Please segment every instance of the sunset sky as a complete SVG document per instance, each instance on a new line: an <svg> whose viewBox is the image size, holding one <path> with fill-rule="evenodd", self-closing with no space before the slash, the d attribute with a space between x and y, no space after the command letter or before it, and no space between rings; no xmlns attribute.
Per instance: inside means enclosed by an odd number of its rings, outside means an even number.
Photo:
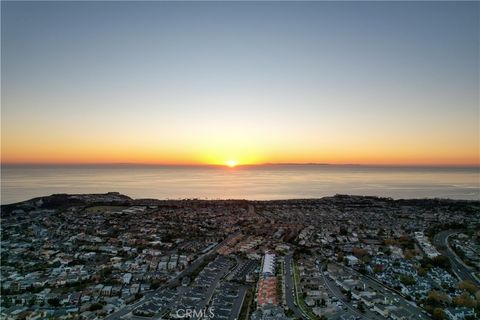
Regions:
<svg viewBox="0 0 480 320"><path fill-rule="evenodd" d="M2 2L1 131L2 163L128 163L171 164L227 164L230 160L242 164L297 162L379 164L480 165L479 62L479 2L473 2L209 2Z"/></svg>

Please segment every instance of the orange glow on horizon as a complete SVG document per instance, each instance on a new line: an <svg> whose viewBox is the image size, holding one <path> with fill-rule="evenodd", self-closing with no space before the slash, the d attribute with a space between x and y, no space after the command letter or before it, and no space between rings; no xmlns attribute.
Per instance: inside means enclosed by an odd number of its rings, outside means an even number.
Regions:
<svg viewBox="0 0 480 320"><path fill-rule="evenodd" d="M236 166L237 166L237 162L234 160L228 160L226 164L227 164L228 167L232 168Z"/></svg>
<svg viewBox="0 0 480 320"><path fill-rule="evenodd" d="M43 153L38 149L34 157L27 153L22 152L13 155L2 151L1 164L130 164L161 165L213 165L226 166L232 168L240 165L258 165L270 163L278 164L285 163L313 163L341 165L349 164L368 165L403 165L464 166L480 166L479 158L474 156L467 157L453 153L449 155L433 154L398 154L386 153L381 155L375 154L355 152L350 153L346 152L316 154L294 153L276 153L261 155L249 155L237 156L235 161L230 157L219 154L209 154L189 153L179 154L164 152L150 152L138 150L127 152L120 150L89 150L92 152L84 152L83 150L73 151L63 153L55 150L49 150Z"/></svg>
<svg viewBox="0 0 480 320"><path fill-rule="evenodd" d="M235 175L243 166L269 164L313 164L391 166L459 166L480 167L480 123L478 62L478 3L461 4L452 11L450 5L418 8L413 15L410 7L392 8L370 4L357 15L357 5L304 3L295 4L295 9L281 5L273 11L262 5L242 3L242 10L236 10L222 4L191 8L186 4L141 4L131 12L130 6L120 6L114 10L88 2L83 10L65 9L63 3L38 7L5 0L2 45L3 58L1 113L1 164L138 165L216 166ZM211 19L211 9L217 10L222 19ZM409 30L416 30L414 34L403 36ZM83 21L92 21L91 26L85 26ZM365 26L366 17L374 18Z"/></svg>
<svg viewBox="0 0 480 320"><path fill-rule="evenodd" d="M350 139L326 140L317 142L312 136L312 140L302 140L291 137L279 137L277 142L260 137L256 140L251 136L233 138L229 137L213 139L172 140L163 144L153 139L116 139L118 140L78 138L50 137L43 138L27 137L20 139L6 139L2 134L2 143L1 164L135 164L158 165L215 165L232 167L240 165L256 165L268 163L305 163L379 165L480 166L480 149L471 147L476 143L475 138L468 141L445 141L449 144L432 143L427 139L418 138L405 142L409 137L397 140L373 141L375 140L358 141L355 136Z"/></svg>

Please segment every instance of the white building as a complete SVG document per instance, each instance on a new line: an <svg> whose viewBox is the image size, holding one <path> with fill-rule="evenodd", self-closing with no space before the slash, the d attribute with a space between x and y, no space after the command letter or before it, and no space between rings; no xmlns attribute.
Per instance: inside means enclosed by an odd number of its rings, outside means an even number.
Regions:
<svg viewBox="0 0 480 320"><path fill-rule="evenodd" d="M436 249L424 235L423 232L415 232L414 234L416 239L420 246L423 251L428 258L434 258L440 255L440 254Z"/></svg>
<svg viewBox="0 0 480 320"><path fill-rule="evenodd" d="M123 283L125 284L129 284L131 282L132 278L132 274L130 273L125 273L123 276Z"/></svg>
<svg viewBox="0 0 480 320"><path fill-rule="evenodd" d="M263 265L262 270L262 275L266 277L267 276L274 276L275 274L275 255L270 253L266 253L264 257Z"/></svg>

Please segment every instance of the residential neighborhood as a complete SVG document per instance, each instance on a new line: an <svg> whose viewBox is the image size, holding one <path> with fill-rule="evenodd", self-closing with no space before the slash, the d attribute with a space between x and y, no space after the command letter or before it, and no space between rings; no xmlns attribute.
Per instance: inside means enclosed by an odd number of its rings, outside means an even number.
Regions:
<svg viewBox="0 0 480 320"><path fill-rule="evenodd" d="M480 245L480 203L476 201L439 200L395 200L386 198L340 195L318 199L257 201L235 200L173 200L133 199L115 192L104 194L71 195L59 194L1 207L1 319L218 319L222 320L351 319L480 319L479 249Z"/></svg>

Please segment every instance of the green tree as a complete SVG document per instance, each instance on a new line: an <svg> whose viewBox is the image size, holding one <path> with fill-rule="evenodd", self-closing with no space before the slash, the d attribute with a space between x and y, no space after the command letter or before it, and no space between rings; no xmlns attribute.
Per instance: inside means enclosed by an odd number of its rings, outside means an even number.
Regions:
<svg viewBox="0 0 480 320"><path fill-rule="evenodd" d="M442 320L446 319L446 316L444 310L441 308L435 308L432 315L434 320Z"/></svg>
<svg viewBox="0 0 480 320"><path fill-rule="evenodd" d="M344 258L344 254L342 252L338 252L337 257L337 262L341 263L342 261L343 263Z"/></svg>
<svg viewBox="0 0 480 320"><path fill-rule="evenodd" d="M152 279L154 280L151 280L150 285L150 289L155 290L159 288L161 283L160 282L160 281L156 279Z"/></svg>
<svg viewBox="0 0 480 320"><path fill-rule="evenodd" d="M435 257L432 259L431 258L432 264L433 266L442 268L446 270L449 270L451 267L449 259L445 256L442 255Z"/></svg>
<svg viewBox="0 0 480 320"><path fill-rule="evenodd" d="M475 299L471 298L469 293L467 292L463 292L462 294L458 296L453 299L453 302L456 306L461 307L474 308L476 305L477 304Z"/></svg>
<svg viewBox="0 0 480 320"><path fill-rule="evenodd" d="M5 299L3 301L3 307L6 308L10 308L12 306L12 302L10 297L5 297Z"/></svg>
<svg viewBox="0 0 480 320"><path fill-rule="evenodd" d="M399 279L401 283L407 286L415 284L416 282L415 278L412 277L412 276L401 274Z"/></svg>
<svg viewBox="0 0 480 320"><path fill-rule="evenodd" d="M357 309L362 313L366 313L364 312L366 311L363 303L361 301L358 305Z"/></svg>
<svg viewBox="0 0 480 320"><path fill-rule="evenodd" d="M350 301L351 301L352 297L352 294L350 290L349 289L346 293L347 300Z"/></svg>
<svg viewBox="0 0 480 320"><path fill-rule="evenodd" d="M98 303L96 303L92 304L89 308L89 311L94 311L99 310L103 308L102 304Z"/></svg>
<svg viewBox="0 0 480 320"><path fill-rule="evenodd" d="M427 272L424 268L420 267L417 271L418 275L420 276L424 276L428 273Z"/></svg>
<svg viewBox="0 0 480 320"><path fill-rule="evenodd" d="M58 307L60 306L60 302L59 298L51 298L47 300L48 304L54 307Z"/></svg>
<svg viewBox="0 0 480 320"><path fill-rule="evenodd" d="M427 300L427 304L428 304L434 307L439 307L445 305L449 303L449 296L442 292L436 291L437 290L433 290L428 293Z"/></svg>
<svg viewBox="0 0 480 320"><path fill-rule="evenodd" d="M470 281L466 280L462 281L458 285L460 289L465 290L472 294L473 294L478 291L478 289L476 285Z"/></svg>

